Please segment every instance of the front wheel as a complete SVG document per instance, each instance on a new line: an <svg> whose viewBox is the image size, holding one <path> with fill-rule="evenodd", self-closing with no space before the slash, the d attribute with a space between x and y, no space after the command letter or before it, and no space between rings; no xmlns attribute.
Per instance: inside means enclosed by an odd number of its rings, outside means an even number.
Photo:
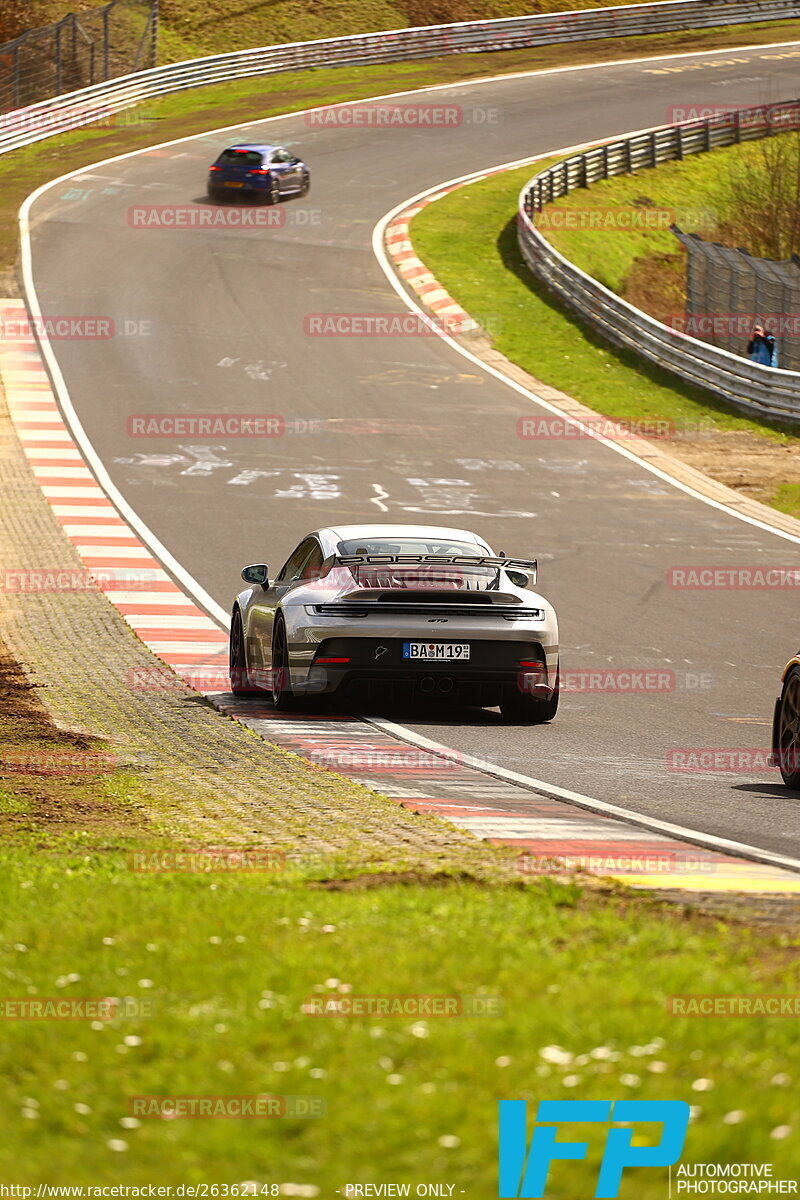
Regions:
<svg viewBox="0 0 800 1200"><path fill-rule="evenodd" d="M250 685L246 659L246 655L241 614L238 608L233 613L231 625L229 647L229 667L231 691L236 696L244 696L253 695L257 690Z"/></svg>
<svg viewBox="0 0 800 1200"><path fill-rule="evenodd" d="M274 205L279 203L280 199L280 188L277 180L273 179L270 183L267 195L270 204Z"/></svg>
<svg viewBox="0 0 800 1200"><path fill-rule="evenodd" d="M303 177L299 193L302 197L309 193L310 187L310 175L307 171Z"/></svg>
<svg viewBox="0 0 800 1200"><path fill-rule="evenodd" d="M276 620L273 637L271 677L271 690L274 709L278 711L291 711L297 707L297 701L292 690L289 669L289 659L285 624L283 619L280 615Z"/></svg>
<svg viewBox="0 0 800 1200"><path fill-rule="evenodd" d="M775 746L777 761L784 783L790 788L800 790L800 668L793 666L786 677L776 711L776 739Z"/></svg>
<svg viewBox="0 0 800 1200"><path fill-rule="evenodd" d="M559 672L557 667L554 690L548 699L541 699L519 691L501 703L500 708L502 716L511 723L521 723L534 725L549 722L555 718L559 703Z"/></svg>

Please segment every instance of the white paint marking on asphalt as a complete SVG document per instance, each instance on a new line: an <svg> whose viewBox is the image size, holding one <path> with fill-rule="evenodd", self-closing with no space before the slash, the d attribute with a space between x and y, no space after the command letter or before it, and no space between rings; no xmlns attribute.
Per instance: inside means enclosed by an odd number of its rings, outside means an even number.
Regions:
<svg viewBox="0 0 800 1200"><path fill-rule="evenodd" d="M383 512L389 512L388 506L383 503L384 499L388 498L389 494L380 484L373 483L372 488L377 494L370 499L370 502L376 505Z"/></svg>

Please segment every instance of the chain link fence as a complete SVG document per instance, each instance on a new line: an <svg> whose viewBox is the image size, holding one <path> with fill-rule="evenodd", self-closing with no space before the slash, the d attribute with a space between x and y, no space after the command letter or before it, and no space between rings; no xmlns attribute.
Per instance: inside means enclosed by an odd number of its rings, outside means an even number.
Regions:
<svg viewBox="0 0 800 1200"><path fill-rule="evenodd" d="M686 319L683 332L736 354L745 354L754 326L760 324L777 339L780 366L788 370L800 371L800 258L796 255L785 261L754 257L744 250L707 242L695 234L686 234L673 224L672 231L687 250Z"/></svg>
<svg viewBox="0 0 800 1200"><path fill-rule="evenodd" d="M108 4L76 15L71 13L55 24L28 31L10 42L0 45L0 112L9 112L85 87L157 65L158 0L113 0Z"/></svg>

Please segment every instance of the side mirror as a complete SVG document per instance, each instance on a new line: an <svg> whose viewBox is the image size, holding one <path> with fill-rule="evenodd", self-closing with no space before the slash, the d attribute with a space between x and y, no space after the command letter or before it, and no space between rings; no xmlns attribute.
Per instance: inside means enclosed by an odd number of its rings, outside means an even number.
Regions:
<svg viewBox="0 0 800 1200"><path fill-rule="evenodd" d="M267 564L256 564L243 567L241 573L242 579L249 584L259 584L266 589L269 585L268 570Z"/></svg>

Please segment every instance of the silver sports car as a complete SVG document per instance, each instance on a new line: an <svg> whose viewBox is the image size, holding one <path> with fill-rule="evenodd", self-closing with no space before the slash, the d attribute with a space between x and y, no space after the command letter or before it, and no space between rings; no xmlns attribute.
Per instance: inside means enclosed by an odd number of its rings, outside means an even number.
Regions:
<svg viewBox="0 0 800 1200"><path fill-rule="evenodd" d="M387 525L342 526L317 530L304 538L272 581L266 564L247 565L241 573L247 585L233 604L230 641L231 685L237 695L269 690L277 710L294 709L310 698L359 694L369 700L414 697L501 708L506 719L534 724L550 720L556 715L559 690L557 621L552 605L531 589L536 581L536 561L497 556L482 539L470 531L429 526Z"/></svg>

